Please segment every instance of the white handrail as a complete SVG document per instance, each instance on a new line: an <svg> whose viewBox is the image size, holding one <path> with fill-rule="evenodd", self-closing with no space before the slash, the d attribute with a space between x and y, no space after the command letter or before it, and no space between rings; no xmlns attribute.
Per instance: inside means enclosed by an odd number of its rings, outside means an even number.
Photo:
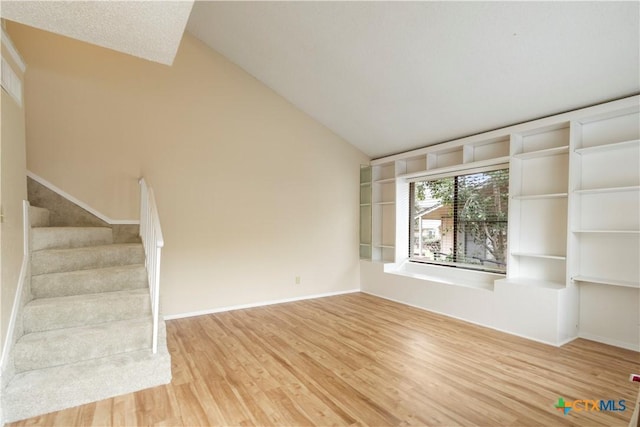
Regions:
<svg viewBox="0 0 640 427"><path fill-rule="evenodd" d="M152 350L154 354L157 353L158 341L160 273L161 250L164 245L164 241L154 195L152 188L148 186L143 177L139 181L141 189L140 218L140 232L145 254L145 264L147 272L153 320Z"/></svg>

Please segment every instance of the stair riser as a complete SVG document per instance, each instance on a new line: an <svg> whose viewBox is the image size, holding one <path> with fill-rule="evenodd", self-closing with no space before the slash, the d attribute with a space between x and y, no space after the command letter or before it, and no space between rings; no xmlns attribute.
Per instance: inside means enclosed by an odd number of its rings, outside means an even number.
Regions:
<svg viewBox="0 0 640 427"><path fill-rule="evenodd" d="M49 217L50 213L47 209L31 206L29 208L29 215L30 225L33 227L48 227L50 224Z"/></svg>
<svg viewBox="0 0 640 427"><path fill-rule="evenodd" d="M37 251L45 249L64 248L75 248L113 244L113 234L111 228L101 227L43 227L41 228L33 228L31 231L31 251Z"/></svg>
<svg viewBox="0 0 640 427"><path fill-rule="evenodd" d="M97 324L114 321L138 318L151 313L148 293L144 292L140 294L114 297L108 299L102 298L94 298L86 301L60 302L45 300L48 304L28 304L24 310L24 331L28 333Z"/></svg>
<svg viewBox="0 0 640 427"><path fill-rule="evenodd" d="M67 272L77 270L84 270L100 268L123 265L140 264L144 263L144 253L141 245L135 244L128 245L112 245L88 248L66 249L56 249L37 251L31 253L31 267L32 275L37 275L50 273Z"/></svg>
<svg viewBox="0 0 640 427"><path fill-rule="evenodd" d="M152 326L151 321L135 323L124 327L115 327L110 323L95 326L75 334L69 333L63 336L59 335L36 340L19 340L14 347L15 363L16 372L21 372L69 364L92 359L110 356L122 353L150 348L152 339Z"/></svg>
<svg viewBox="0 0 640 427"><path fill-rule="evenodd" d="M97 269L39 275L32 277L31 288L34 298L47 298L96 293L101 292L109 292L147 288L146 269L142 265L132 267L126 266L107 269Z"/></svg>
<svg viewBox="0 0 640 427"><path fill-rule="evenodd" d="M159 325L159 343L158 354L152 355L150 349L116 355L105 358L85 361L73 364L17 374L2 395L4 422L13 422L72 407L168 383L171 381L171 359L166 346L165 322L161 321Z"/></svg>
<svg viewBox="0 0 640 427"><path fill-rule="evenodd" d="M94 369L90 365L82 375L70 381L59 382L59 387L46 386L42 388L22 390L3 397L5 410L5 422L12 422L38 416L44 414L98 401L137 391L170 383L171 379L171 357L167 354L162 356L150 357L140 360L129 361L125 356L108 362L113 366L106 368Z"/></svg>

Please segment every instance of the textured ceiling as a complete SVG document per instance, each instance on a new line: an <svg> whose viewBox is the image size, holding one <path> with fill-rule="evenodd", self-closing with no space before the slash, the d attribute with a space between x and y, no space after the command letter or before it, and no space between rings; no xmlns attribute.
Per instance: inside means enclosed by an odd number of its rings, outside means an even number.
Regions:
<svg viewBox="0 0 640 427"><path fill-rule="evenodd" d="M372 157L383 156L638 93L640 89L640 2L227 2L154 1L1 1L1 17L158 62L171 65L185 28L324 125Z"/></svg>
<svg viewBox="0 0 640 427"><path fill-rule="evenodd" d="M63 35L153 61L171 65L181 41L194 1L18 1L2 0L0 13L3 18Z"/></svg>
<svg viewBox="0 0 640 427"><path fill-rule="evenodd" d="M196 2L186 29L311 116L372 157L379 157L637 93L640 89L639 76L640 2Z"/></svg>

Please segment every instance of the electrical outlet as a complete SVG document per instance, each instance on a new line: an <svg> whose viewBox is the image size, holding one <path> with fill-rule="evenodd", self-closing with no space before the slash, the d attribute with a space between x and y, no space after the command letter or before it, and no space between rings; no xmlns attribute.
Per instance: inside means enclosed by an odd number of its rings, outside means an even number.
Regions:
<svg viewBox="0 0 640 427"><path fill-rule="evenodd" d="M295 284L300 284L301 282L301 277L299 276L295 276Z"/></svg>

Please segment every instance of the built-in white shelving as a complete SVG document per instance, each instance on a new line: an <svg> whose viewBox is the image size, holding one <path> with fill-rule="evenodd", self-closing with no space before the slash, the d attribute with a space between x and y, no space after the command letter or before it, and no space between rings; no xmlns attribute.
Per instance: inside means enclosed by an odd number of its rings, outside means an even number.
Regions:
<svg viewBox="0 0 640 427"><path fill-rule="evenodd" d="M372 174L371 167L367 165L362 165L360 169L360 233L359 254L361 259L371 259L372 253L372 182L371 184Z"/></svg>
<svg viewBox="0 0 640 427"><path fill-rule="evenodd" d="M409 180L418 177L426 177L451 173L463 170L468 171L476 170L509 162L509 138L504 136L484 140L453 144L442 144L436 147L426 149L423 153L400 159L392 159L384 162L372 161L372 193L373 207L372 220L373 228L372 249L372 260L383 262L396 262L408 258L409 236L395 231L400 230L408 230L409 222Z"/></svg>
<svg viewBox="0 0 640 427"><path fill-rule="evenodd" d="M569 273L573 282L639 288L640 276L639 260L640 256L640 112L637 106L619 111L579 119L572 122L571 161L570 216L572 223L569 241L572 254Z"/></svg>
<svg viewBox="0 0 640 427"><path fill-rule="evenodd" d="M541 157L545 157L569 153L569 145L564 145L562 146L549 148L545 149L514 154L512 158L524 160Z"/></svg>
<svg viewBox="0 0 640 427"><path fill-rule="evenodd" d="M382 262L398 262L408 257L408 224L409 218L408 195L409 182L419 179L476 170L507 164L510 169L509 236L507 283L566 286L574 281L636 287L640 254L640 128L638 107L627 104L621 111L595 110L597 114L588 117L567 115L565 120L543 120L541 126L516 126L506 133L494 132L428 147L408 153L372 161L368 179L361 182L361 213L365 221L371 221L370 233L361 228L361 245L367 247L372 260Z"/></svg>
<svg viewBox="0 0 640 427"><path fill-rule="evenodd" d="M618 286L636 288L640 288L640 281L616 280L605 278L579 275L572 277L572 280L578 282L585 282L606 285Z"/></svg>
<svg viewBox="0 0 640 427"><path fill-rule="evenodd" d="M628 230L606 229L576 229L578 230L573 230L574 233L581 233L608 234L640 234L640 230Z"/></svg>
<svg viewBox="0 0 640 427"><path fill-rule="evenodd" d="M376 290L385 285L384 295L456 315L470 309L476 301L491 304L497 324L506 325L518 334L562 344L579 335L615 344L620 342L637 350L637 301L640 287L640 96L627 98L373 160L370 180L362 186L371 192L369 201L361 202L361 214L370 227L370 240L361 244L361 257L394 265L365 266L365 277L374 281ZM483 272L406 261L411 250L409 192L411 182L490 170L504 165L509 167L509 213L506 275L493 274L488 279ZM467 286L484 290L470 296L460 288ZM470 306L462 309L458 306L458 298ZM408 276L400 281L393 274ZM443 310L442 298L449 302Z"/></svg>
<svg viewBox="0 0 640 427"><path fill-rule="evenodd" d="M635 139L631 140L623 141L611 143L606 143L599 145L581 148L577 148L575 151L576 153L581 155L602 152L609 152L613 150L631 148L637 148L640 144L640 139Z"/></svg>
<svg viewBox="0 0 640 427"><path fill-rule="evenodd" d="M510 188L511 202L509 208L509 253L507 277L508 283L515 283L556 288L566 286L566 247L568 196L569 122L562 122L555 125L511 135Z"/></svg>
<svg viewBox="0 0 640 427"><path fill-rule="evenodd" d="M640 186L625 186L623 187L597 188L577 190L573 193L578 194L590 194L605 193L628 192L636 192L640 191Z"/></svg>
<svg viewBox="0 0 640 427"><path fill-rule="evenodd" d="M372 166L372 198L373 202L372 211L372 247L371 260L378 262L393 262L395 256L394 247L395 237L395 223L396 219L395 212L396 193L395 189L396 185L395 180L396 173L395 168L395 164L393 162L385 164Z"/></svg>
<svg viewBox="0 0 640 427"><path fill-rule="evenodd" d="M540 258L545 259L562 260L562 261L566 260L566 256L560 255L543 254L537 253L519 252L515 252L516 251L512 252L513 257L514 256L523 257Z"/></svg>
<svg viewBox="0 0 640 427"><path fill-rule="evenodd" d="M375 184L383 184L392 183L396 180L393 178L385 178L387 179L382 179L374 181Z"/></svg>
<svg viewBox="0 0 640 427"><path fill-rule="evenodd" d="M543 199L566 198L568 197L568 193L554 193L550 194L546 194L526 195L522 195L512 196L513 199L518 200L528 200Z"/></svg>
<svg viewBox="0 0 640 427"><path fill-rule="evenodd" d="M552 289L562 289L566 286L561 282L556 282L548 280L525 277L513 277L515 278L510 278L502 279L495 282L499 282L514 285L520 285L530 287L536 287Z"/></svg>
<svg viewBox="0 0 640 427"><path fill-rule="evenodd" d="M419 171L415 171L411 173L403 174L397 177L403 179L409 179L423 176L427 177L431 175L440 175L459 171L479 169L498 164L505 164L509 162L510 156L501 156L494 158L468 163L451 165L442 167L429 168Z"/></svg>

